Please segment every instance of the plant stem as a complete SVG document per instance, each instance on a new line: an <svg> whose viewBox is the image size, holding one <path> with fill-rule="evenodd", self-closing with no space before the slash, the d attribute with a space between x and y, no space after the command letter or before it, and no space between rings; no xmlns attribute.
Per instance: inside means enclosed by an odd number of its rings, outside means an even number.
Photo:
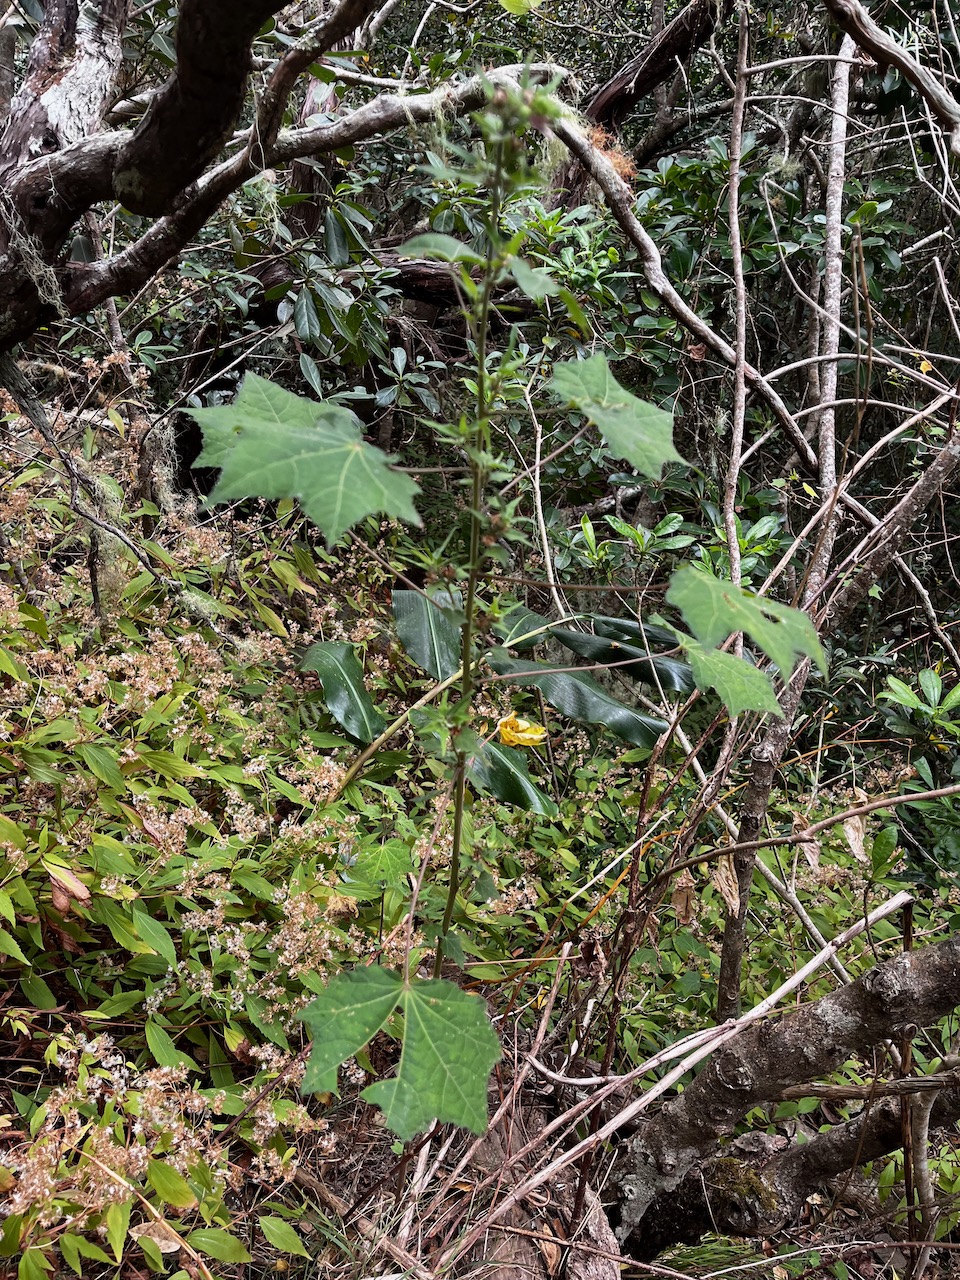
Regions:
<svg viewBox="0 0 960 1280"><path fill-rule="evenodd" d="M461 708L469 720L475 685L473 677L473 653L477 591L485 566L482 550L482 529L484 518L481 508L487 476L487 459L490 443L491 388L487 368L487 342L490 307L499 258L499 214L502 196L502 148L498 144L492 184L487 256L481 292L472 320L477 358L477 411L469 444L471 484L470 529L467 579L462 633L461 682ZM443 959L443 945L451 927L460 880L460 865L464 840L467 752L461 745L455 751L453 798L454 815L448 889L433 969L434 977L439 977Z"/></svg>

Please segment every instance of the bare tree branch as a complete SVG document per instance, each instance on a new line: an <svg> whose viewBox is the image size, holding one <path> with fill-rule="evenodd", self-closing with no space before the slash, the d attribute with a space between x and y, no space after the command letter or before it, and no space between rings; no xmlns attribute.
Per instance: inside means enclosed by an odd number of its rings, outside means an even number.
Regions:
<svg viewBox="0 0 960 1280"><path fill-rule="evenodd" d="M636 103L649 96L656 88L674 75L678 66L684 64L712 35L719 22L728 18L732 9L732 0L693 0L630 61L593 94L583 110L586 117L598 123L618 123Z"/></svg>
<svg viewBox="0 0 960 1280"><path fill-rule="evenodd" d="M960 104L934 75L876 24L859 0L825 0L826 7L845 31L880 64L895 66L923 98L947 133L953 154L960 154Z"/></svg>

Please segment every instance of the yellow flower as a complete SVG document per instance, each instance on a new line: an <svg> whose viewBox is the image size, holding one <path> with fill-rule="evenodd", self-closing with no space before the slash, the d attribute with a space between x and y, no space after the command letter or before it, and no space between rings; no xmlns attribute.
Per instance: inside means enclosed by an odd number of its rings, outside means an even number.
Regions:
<svg viewBox="0 0 960 1280"><path fill-rule="evenodd" d="M543 726L518 717L514 712L498 720L498 728L501 742L510 746L532 746L540 744L545 740L547 732Z"/></svg>

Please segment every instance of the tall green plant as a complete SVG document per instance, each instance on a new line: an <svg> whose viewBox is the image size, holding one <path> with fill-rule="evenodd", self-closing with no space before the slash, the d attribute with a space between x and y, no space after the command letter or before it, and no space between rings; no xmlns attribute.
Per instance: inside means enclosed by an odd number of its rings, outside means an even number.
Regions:
<svg viewBox="0 0 960 1280"><path fill-rule="evenodd" d="M475 121L482 140L480 154L460 150L457 180L483 195L479 235L470 246L440 233L419 236L404 247L407 255L447 262L459 289L471 341L473 370L463 383L471 397L458 420L438 427L466 463L467 531L463 556L448 569L448 586L431 591L394 593L398 639L435 686L389 725L364 686L361 668L349 644L323 641L310 647L303 666L318 673L331 714L365 746L348 774L349 782L405 724L418 724L445 762L452 815L452 844L432 979L418 976L408 954L402 974L371 967L335 975L303 1016L315 1039L304 1088L325 1091L335 1088L337 1067L383 1029L403 1042L396 1076L366 1089L398 1136L407 1139L437 1119L483 1130L487 1077L500 1053L480 1000L439 977L441 961L463 956L452 930L469 842L469 786L488 789L503 800L550 815L557 807L530 776L522 752L490 738L476 723L474 696L488 669L519 686L533 687L560 713L650 750L669 724L614 697L586 671L565 670L510 654L547 632L596 665L624 665L633 677L686 693L696 684L717 692L731 710L779 711L771 679L748 661L718 649L734 631L744 631L786 678L799 655L823 661L816 635L807 616L686 567L674 574L669 595L694 634L660 628L657 636L686 651L687 660L649 653L652 630L631 619L594 619L595 635L570 630L525 611L500 630L502 645L490 644L491 571L507 538L518 538L513 509L501 494L513 468L498 451L498 405L508 402L518 374L518 333L512 329L502 351L490 343L495 292L508 283L536 303L554 297L582 324L578 305L546 271L523 260L524 230L505 230L504 210L511 197L531 183L530 161L521 136L562 109L544 90L497 91ZM332 544L370 513L418 523L416 483L363 437L359 423L342 406L311 402L251 376L231 407L193 411L206 440L199 464L221 469L211 500L296 497ZM597 426L608 450L646 478L658 479L665 462L682 462L673 445L671 414L638 399L616 380L603 354L557 363L547 389L554 403ZM422 721L424 706L444 696L442 716Z"/></svg>

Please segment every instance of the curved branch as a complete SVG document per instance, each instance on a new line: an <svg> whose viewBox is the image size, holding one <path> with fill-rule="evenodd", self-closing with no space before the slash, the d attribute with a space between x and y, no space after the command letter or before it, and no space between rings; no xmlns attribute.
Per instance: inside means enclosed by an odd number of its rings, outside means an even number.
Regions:
<svg viewBox="0 0 960 1280"><path fill-rule="evenodd" d="M69 314L87 311L108 297L136 290L184 247L226 197L265 165L276 165L303 156L324 154L414 124L434 119L440 114L456 114L477 109L486 101L491 84L517 83L522 73L548 80L562 74L559 68L547 65L530 67L510 66L469 80L458 86L446 85L433 93L407 96L382 95L353 112L322 125L281 133L271 151L254 163L249 149L205 174L175 212L159 220L142 237L112 259L86 264L70 264L63 277L64 304Z"/></svg>
<svg viewBox="0 0 960 1280"><path fill-rule="evenodd" d="M265 20L285 6L277 0L184 0L176 30L177 65L173 74L151 103L143 120L130 136L119 155L113 181L114 195L130 210L144 214L161 214L168 210L173 200L193 182L230 137L243 105L247 79L251 66L251 43Z"/></svg>
<svg viewBox="0 0 960 1280"><path fill-rule="evenodd" d="M343 0L338 7L306 41L288 51L273 70L261 100L256 129L250 143L267 152L271 149L278 133L286 103L297 78L307 70L310 65L354 33L381 4L381 0Z"/></svg>
<svg viewBox="0 0 960 1280"><path fill-rule="evenodd" d="M675 74L678 66L686 62L712 35L720 21L728 18L732 9L732 0L690 0L686 7L636 56L594 93L583 110L587 118L598 123L618 123L635 103L648 96L661 84Z"/></svg>
<svg viewBox="0 0 960 1280"><path fill-rule="evenodd" d="M933 113L948 134L951 150L960 155L960 104L934 75L876 24L859 0L825 0L825 5L843 30L854 39L859 47L867 52L881 65L895 66L927 103Z"/></svg>

